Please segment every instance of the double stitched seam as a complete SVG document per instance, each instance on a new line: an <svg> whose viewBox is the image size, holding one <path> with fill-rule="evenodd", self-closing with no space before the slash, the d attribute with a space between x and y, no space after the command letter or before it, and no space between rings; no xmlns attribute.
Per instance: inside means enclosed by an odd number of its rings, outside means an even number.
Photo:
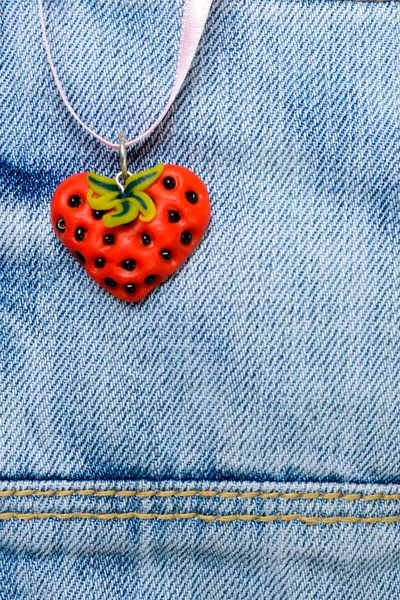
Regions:
<svg viewBox="0 0 400 600"><path fill-rule="evenodd" d="M15 497L92 497L153 498L169 498L173 497L184 498L196 497L207 498L235 499L302 500L312 501L318 499L322 500L365 501L369 502L378 501L400 501L400 494L384 494L380 493L368 494L333 492L328 493L316 492L268 492L254 491L250 492L207 490L98 490L90 489L48 490L27 489L23 490L0 490L0 498ZM237 521L248 522L260 522L264 523L297 521L309 525L322 524L353 523L372 524L383 523L388 524L400 522L400 515L367 517L359 516L307 516L295 513L291 514L262 515L258 514L232 514L224 515L216 514L212 515L195 512L180 513L147 513L133 511L118 513L71 512L67 513L53 512L34 512L30 513L14 512L6 512L0 513L0 520L9 520L16 519L26 521L34 519L56 519L60 520L81 519L93 519L105 521L138 519L143 520L157 520L164 521L197 519L207 523L219 522L226 523Z"/></svg>
<svg viewBox="0 0 400 600"><path fill-rule="evenodd" d="M26 496L49 497L87 496L102 497L124 497L149 498L154 497L165 498L176 497L185 498L192 497L234 499L252 499L257 498L261 499L306 500L311 500L320 499L324 500L365 501L396 501L400 500L400 493L396 494L386 494L378 493L365 495L356 493L352 494L346 494L339 492L324 493L320 492L263 492L259 491L245 492L227 492L215 490L204 491L200 490L148 490L144 491L134 490L95 490L91 489L83 490L46 490L26 489L24 490L0 490L0 497L28 497Z"/></svg>

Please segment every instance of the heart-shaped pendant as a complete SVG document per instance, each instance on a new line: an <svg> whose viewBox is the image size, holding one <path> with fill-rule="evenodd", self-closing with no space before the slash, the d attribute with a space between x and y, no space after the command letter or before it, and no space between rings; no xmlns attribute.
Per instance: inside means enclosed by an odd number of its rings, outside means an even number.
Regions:
<svg viewBox="0 0 400 600"><path fill-rule="evenodd" d="M191 171L178 165L161 165L129 176L125 182L100 176L93 172L76 174L63 181L54 193L51 205L51 218L56 235L86 270L89 276L116 297L129 302L141 300L160 283L178 269L200 241L206 230L210 219L210 202L205 184Z"/></svg>

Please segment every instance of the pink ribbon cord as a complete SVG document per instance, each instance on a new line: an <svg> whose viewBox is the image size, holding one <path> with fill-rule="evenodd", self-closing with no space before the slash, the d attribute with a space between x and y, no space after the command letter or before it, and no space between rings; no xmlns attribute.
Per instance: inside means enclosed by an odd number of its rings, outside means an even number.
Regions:
<svg viewBox="0 0 400 600"><path fill-rule="evenodd" d="M172 89L168 102L161 114L146 131L134 139L126 142L125 146L129 147L141 142L154 131L164 118L168 112L183 84L191 65L204 29L211 5L212 0L185 0L184 6L176 72ZM114 143L102 137L88 126L77 114L71 105L57 73L52 57L46 31L46 27L42 0L38 0L39 13L44 43L47 57L57 88L66 107L79 124L96 139L112 149L119 150L119 143Z"/></svg>

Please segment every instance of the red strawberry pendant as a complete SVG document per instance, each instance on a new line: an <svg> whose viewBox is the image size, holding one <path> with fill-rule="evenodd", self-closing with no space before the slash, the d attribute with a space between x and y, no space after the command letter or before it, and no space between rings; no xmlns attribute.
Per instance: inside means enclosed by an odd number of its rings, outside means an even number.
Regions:
<svg viewBox="0 0 400 600"><path fill-rule="evenodd" d="M125 182L100 176L93 172L76 174L63 181L54 193L51 205L51 218L56 235L85 269L89 276L113 295L128 302L141 300L159 284L177 270L198 244L205 232L210 219L210 200L205 185L193 172L181 166L160 164L151 169L129 176Z"/></svg>

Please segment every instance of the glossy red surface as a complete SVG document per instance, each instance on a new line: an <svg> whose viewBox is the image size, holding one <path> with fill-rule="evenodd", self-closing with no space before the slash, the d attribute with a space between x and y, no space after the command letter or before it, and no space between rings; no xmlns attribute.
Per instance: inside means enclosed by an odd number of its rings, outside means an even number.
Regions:
<svg viewBox="0 0 400 600"><path fill-rule="evenodd" d="M89 187L87 183L87 173L79 173L64 180L57 189L51 202L51 218L56 235L86 270L89 276L105 289L118 298L129 302L141 300L158 285L178 269L198 244L205 232L210 219L210 203L208 193L204 184L191 170L175 165L165 165L162 176L145 191L155 202L157 212L155 218L147 224L138 218L131 223L112 228L105 227L102 220L96 220L86 198ZM77 194L82 200L81 205L71 207L68 203L69 199ZM172 177L176 184L174 189L166 189L163 180ZM134 260L136 264L133 270L128 270L122 266L123 261ZM170 211L180 214L180 219L176 222L170 222ZM114 235L114 244L106 244L103 236ZM57 224L61 218L65 224L65 231L58 231ZM95 261L99 258L106 259L103 267L96 266ZM193 194L185 195L189 192L195 192L198 200L194 203L189 202L188 197L193 200ZM147 245L143 243L143 234L150 236L151 242ZM111 287L105 282L110 279L115 283L115 287ZM169 250L171 259L164 258L169 255L164 250ZM153 283L146 283L146 279L151 280L155 276ZM82 240L75 239L83 236L81 228L85 229ZM133 290L134 284L135 293L128 293L127 289Z"/></svg>

